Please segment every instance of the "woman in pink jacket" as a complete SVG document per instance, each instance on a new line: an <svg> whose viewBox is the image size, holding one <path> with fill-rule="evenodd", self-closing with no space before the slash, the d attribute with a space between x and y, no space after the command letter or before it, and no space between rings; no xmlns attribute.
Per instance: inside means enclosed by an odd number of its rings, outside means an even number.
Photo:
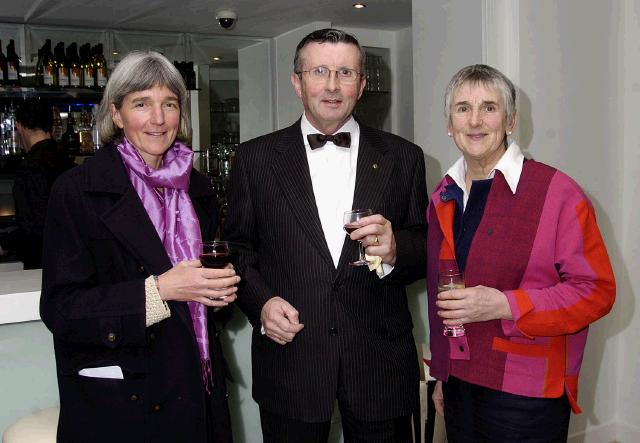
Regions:
<svg viewBox="0 0 640 443"><path fill-rule="evenodd" d="M427 275L432 362L431 373L438 381L434 395L437 412L444 414L449 442L475 441L508 442L522 441L555 442L566 440L571 409L578 414L577 384L589 324L608 313L615 299L615 283L607 252L598 228L593 207L579 186L568 176L554 168L524 157L520 148L510 137L517 121L515 88L509 79L489 65L471 65L454 74L444 98L448 132L463 156L449 169L431 197L428 212L428 264ZM463 273L466 288L438 292L438 278L448 267Z"/></svg>

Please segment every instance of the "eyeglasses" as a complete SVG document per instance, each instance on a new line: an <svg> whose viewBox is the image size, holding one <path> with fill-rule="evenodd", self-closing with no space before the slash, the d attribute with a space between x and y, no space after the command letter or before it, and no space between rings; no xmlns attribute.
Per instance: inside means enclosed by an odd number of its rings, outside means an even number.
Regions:
<svg viewBox="0 0 640 443"><path fill-rule="evenodd" d="M335 72L337 79L346 84L351 83L355 83L362 75L361 73L353 69L347 68L340 68L336 70L332 70L325 66L318 66L308 70L304 70L296 72L299 75L305 72L309 74L310 80L318 82L329 80L332 72Z"/></svg>

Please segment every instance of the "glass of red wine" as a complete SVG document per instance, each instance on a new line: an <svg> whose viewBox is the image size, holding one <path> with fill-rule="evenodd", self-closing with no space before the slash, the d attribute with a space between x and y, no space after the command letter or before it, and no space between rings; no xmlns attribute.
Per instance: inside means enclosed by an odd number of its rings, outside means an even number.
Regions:
<svg viewBox="0 0 640 443"><path fill-rule="evenodd" d="M351 234L355 230L362 226L357 222L362 218L373 215L372 209L355 209L350 211L345 211L343 218L343 227L347 234ZM363 266L368 265L365 255L365 249L361 241L359 241L359 256L358 260L348 263L353 266Z"/></svg>
<svg viewBox="0 0 640 443"><path fill-rule="evenodd" d="M213 241L202 241L202 250L199 258L203 267L217 269L223 269L230 261L230 250L228 242L224 241L215 240Z"/></svg>

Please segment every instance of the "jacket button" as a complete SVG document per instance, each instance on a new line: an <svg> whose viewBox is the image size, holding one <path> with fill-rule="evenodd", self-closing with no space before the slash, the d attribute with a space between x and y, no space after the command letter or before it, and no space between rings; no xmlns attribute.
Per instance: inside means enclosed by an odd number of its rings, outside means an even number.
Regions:
<svg viewBox="0 0 640 443"><path fill-rule="evenodd" d="M464 346L462 345L459 346L459 351L462 352L464 352Z"/></svg>
<svg viewBox="0 0 640 443"><path fill-rule="evenodd" d="M137 271L140 273L145 273L145 267L142 265L140 265L137 267Z"/></svg>
<svg viewBox="0 0 640 443"><path fill-rule="evenodd" d="M338 334L338 332L337 328L329 328L329 334L333 336Z"/></svg>
<svg viewBox="0 0 640 443"><path fill-rule="evenodd" d="M107 336L107 340L111 343L115 342L116 340L116 334L112 332L109 332Z"/></svg>
<svg viewBox="0 0 640 443"><path fill-rule="evenodd" d="M138 396L136 394L132 394L130 397L130 400L135 402L136 401L138 400Z"/></svg>
<svg viewBox="0 0 640 443"><path fill-rule="evenodd" d="M153 406L153 411L157 412L160 411L161 407L159 404L157 404Z"/></svg>
<svg viewBox="0 0 640 443"><path fill-rule="evenodd" d="M441 201L446 202L449 200L449 195L447 193L443 192L440 195L440 197Z"/></svg>
<svg viewBox="0 0 640 443"><path fill-rule="evenodd" d="M153 341L154 340L156 339L156 334L154 332L150 332L149 335L149 339Z"/></svg>

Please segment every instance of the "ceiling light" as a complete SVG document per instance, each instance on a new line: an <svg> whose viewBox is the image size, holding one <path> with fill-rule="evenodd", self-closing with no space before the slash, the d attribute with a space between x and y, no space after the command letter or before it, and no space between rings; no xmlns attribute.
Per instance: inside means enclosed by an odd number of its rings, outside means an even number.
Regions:
<svg viewBox="0 0 640 443"><path fill-rule="evenodd" d="M358 9L362 9L366 7L366 4L362 3L356 3L352 5L354 8Z"/></svg>
<svg viewBox="0 0 640 443"><path fill-rule="evenodd" d="M213 59L213 61L219 61L223 58L216 56L214 56Z"/></svg>

